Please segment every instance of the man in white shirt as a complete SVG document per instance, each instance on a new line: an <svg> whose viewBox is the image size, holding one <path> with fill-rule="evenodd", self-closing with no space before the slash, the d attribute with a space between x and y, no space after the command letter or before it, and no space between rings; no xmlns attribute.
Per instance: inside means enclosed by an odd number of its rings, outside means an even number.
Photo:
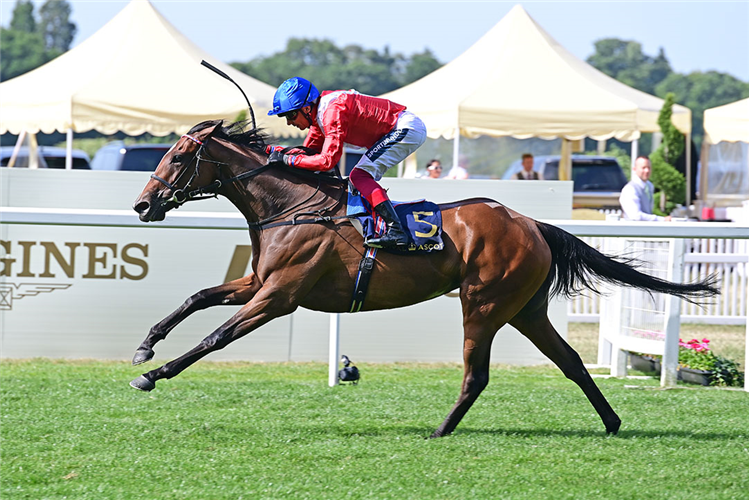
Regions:
<svg viewBox="0 0 749 500"><path fill-rule="evenodd" d="M654 186L649 180L651 173L651 164L649 158L645 156L640 156L635 160L635 164L632 173L632 179L622 190L619 199L624 218L633 221L671 221L671 216L664 217L653 214L653 200Z"/></svg>
<svg viewBox="0 0 749 500"><path fill-rule="evenodd" d="M445 177L447 179L459 179L461 180L470 178L466 167L467 163L467 158L464 156L460 156L458 165L454 165Z"/></svg>

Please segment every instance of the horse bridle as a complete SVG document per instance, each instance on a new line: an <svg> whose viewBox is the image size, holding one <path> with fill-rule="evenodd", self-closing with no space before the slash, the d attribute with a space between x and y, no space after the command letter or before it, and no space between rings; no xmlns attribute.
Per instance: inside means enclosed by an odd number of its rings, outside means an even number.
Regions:
<svg viewBox="0 0 749 500"><path fill-rule="evenodd" d="M151 178L159 182L172 191L172 197L161 201L162 208L172 202L177 208L186 202L217 197L218 191L224 183L231 183L256 176L271 168L274 164L267 164L222 181L218 179L208 185L191 190L189 189L191 184L199 174L200 161L216 164L219 168L230 164L212 159L208 155L205 142L198 139L188 134L184 134L181 138L186 138L198 144L199 148L195 155L172 183L155 174L151 174ZM277 226L329 222L335 219L344 219L348 216L330 217L323 214L338 204L340 200L332 205L316 211L297 213L292 221L275 222L312 200L320 190L320 178L316 190L308 198L281 212L265 219L249 224L250 228L258 230ZM176 186L188 170L193 161L195 161L195 168L183 189ZM315 215L315 219L308 219L298 220L297 217Z"/></svg>
<svg viewBox="0 0 749 500"><path fill-rule="evenodd" d="M204 199L217 197L218 191L222 186L226 182L230 183L260 174L267 169L271 165L265 165L260 167L233 177L224 181L217 179L212 183L205 186L190 190L191 184L199 174L200 161L211 163L220 166L228 166L228 163L218 161L211 158L207 154L205 142L198 139L188 134L184 134L180 138L186 138L198 144L199 148L195 155L184 169L179 174L176 180L172 183L153 173L150 177L162 184L172 191L172 197L161 202L163 207L171 202L178 207L188 201L195 201ZM182 188L177 187L180 180L186 173L194 160L195 166L190 177Z"/></svg>

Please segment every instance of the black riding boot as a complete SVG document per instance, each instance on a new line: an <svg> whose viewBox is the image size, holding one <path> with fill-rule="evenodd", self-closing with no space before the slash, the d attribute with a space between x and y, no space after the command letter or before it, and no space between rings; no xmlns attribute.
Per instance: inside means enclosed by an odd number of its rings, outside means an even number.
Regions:
<svg viewBox="0 0 749 500"><path fill-rule="evenodd" d="M371 238L365 242L365 246L377 248L390 248L398 246L407 246L409 243L409 238L403 229L399 218L391 202L387 200L373 208L385 221L387 226L387 232L382 236L378 238Z"/></svg>

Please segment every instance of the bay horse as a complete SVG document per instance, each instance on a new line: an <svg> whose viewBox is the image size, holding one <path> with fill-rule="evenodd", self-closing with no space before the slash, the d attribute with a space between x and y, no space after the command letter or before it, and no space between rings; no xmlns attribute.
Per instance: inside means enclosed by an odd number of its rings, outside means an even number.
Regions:
<svg viewBox="0 0 749 500"><path fill-rule="evenodd" d="M133 357L134 366L152 359L155 345L191 313L217 305L239 305L243 306L228 320L187 353L133 380L130 385L144 391L154 390L157 380L172 378L209 353L221 349L273 319L293 312L298 307L333 313L348 312L363 251L363 238L345 215L347 183L337 177L291 168L281 163L268 165L263 132L243 130L244 124L210 121L197 124L168 151L133 206L142 222L164 220L166 212L189 200L218 195L226 196L244 216L249 224L252 249L252 274L196 293L150 330ZM598 413L608 433L618 433L621 421L590 376L577 353L557 333L546 315L550 297L559 294L571 296L585 289L595 290L596 280L691 299L718 294L713 278L690 284L673 283L639 272L630 260L607 257L572 235L556 227L530 219L490 199L474 198L441 205L444 250L424 255L403 256L379 251L362 311L406 307L458 289L462 307L464 376L458 400L431 437L450 435L489 382L490 348L496 332L507 323L511 324L580 387Z"/></svg>

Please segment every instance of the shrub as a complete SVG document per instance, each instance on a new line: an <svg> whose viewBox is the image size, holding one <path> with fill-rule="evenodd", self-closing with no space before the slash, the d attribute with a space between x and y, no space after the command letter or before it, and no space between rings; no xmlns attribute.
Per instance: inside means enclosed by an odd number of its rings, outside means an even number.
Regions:
<svg viewBox="0 0 749 500"><path fill-rule="evenodd" d="M683 342L680 338L679 347L679 366L709 372L710 385L719 386L743 386L744 380L744 374L739 371L739 367L737 363L722 356L716 355L709 347L709 340L704 338L701 340L693 339L687 342Z"/></svg>

